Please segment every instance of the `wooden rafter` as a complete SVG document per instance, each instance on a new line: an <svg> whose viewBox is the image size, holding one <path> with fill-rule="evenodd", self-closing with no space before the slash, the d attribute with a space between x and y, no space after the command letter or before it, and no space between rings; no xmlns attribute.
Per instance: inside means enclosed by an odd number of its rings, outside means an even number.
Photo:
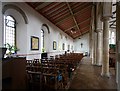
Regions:
<svg viewBox="0 0 120 91"><path fill-rule="evenodd" d="M89 32L89 28L88 30L86 30L82 32L79 34L79 33L73 37L75 38L79 37L84 34Z"/></svg>
<svg viewBox="0 0 120 91"><path fill-rule="evenodd" d="M81 29L81 31L84 30L90 30L86 28L90 28L90 25L87 26ZM79 34L77 31L77 35L79 35L80 31ZM76 34L73 34L74 37Z"/></svg>
<svg viewBox="0 0 120 91"><path fill-rule="evenodd" d="M75 33L72 33L73 36L75 36L83 34L83 33L79 31ZM88 30L87 28L91 26L89 25L85 27L80 30L84 30L87 31L85 29L87 29L88 32L89 28ZM67 33L69 32L64 32Z"/></svg>
<svg viewBox="0 0 120 91"><path fill-rule="evenodd" d="M58 15L62 12L67 11L68 7L64 6L60 8L60 10L59 8L57 12L54 12L51 16L50 14L50 18Z"/></svg>
<svg viewBox="0 0 120 91"><path fill-rule="evenodd" d="M46 18L58 27L64 32L74 39L82 35L90 30L90 25L91 27L90 23L91 17L90 13L91 11L91 6L93 6L93 4L89 2L79 2L81 3L75 2L67 2L68 1L66 0L66 2L34 2L29 3L30 6ZM115 24L112 24L115 22L112 22L110 23L113 28ZM72 27L76 32L75 34L75 32L71 32ZM114 15L112 18L111 16L111 19L115 19ZM65 25L61 23L66 23L66 25Z"/></svg>
<svg viewBox="0 0 120 91"><path fill-rule="evenodd" d="M77 2L69 2L70 6L73 5L77 4L75 3Z"/></svg>
<svg viewBox="0 0 120 91"><path fill-rule="evenodd" d="M43 4L45 2L37 2L33 4L35 7L35 8Z"/></svg>
<svg viewBox="0 0 120 91"><path fill-rule="evenodd" d="M52 8L59 4L61 4L57 2L53 2L51 3L47 6L41 9L42 13L44 13L48 11ZM54 3L54 4L53 5L53 3Z"/></svg>
<svg viewBox="0 0 120 91"><path fill-rule="evenodd" d="M75 36L74 39L78 38L79 37L84 34L88 33L90 31L88 30L84 32L83 32L79 35Z"/></svg>
<svg viewBox="0 0 120 91"><path fill-rule="evenodd" d="M92 18L89 18L85 20L77 24L79 25L91 19ZM76 25L74 26L69 28L63 31L65 31L65 32L75 27L76 27Z"/></svg>
<svg viewBox="0 0 120 91"><path fill-rule="evenodd" d="M84 5L82 2L81 3L77 3L74 5L70 5L72 9L73 10L77 8L77 7L81 7L81 4Z"/></svg>
<svg viewBox="0 0 120 91"><path fill-rule="evenodd" d="M71 16L65 20L72 18L72 15L69 13L71 12L67 13L64 15L62 16L64 17L60 17L59 20L61 19L61 20L65 18L66 17ZM56 22L58 20L55 20L55 24ZM57 25L61 25L61 22L60 24ZM63 24L63 21L62 23Z"/></svg>
<svg viewBox="0 0 120 91"><path fill-rule="evenodd" d="M54 12L55 12L60 8L66 5L63 3L62 3L54 7L53 8L55 9L50 9L48 13L45 14L47 15L54 14Z"/></svg>
<svg viewBox="0 0 120 91"><path fill-rule="evenodd" d="M34 9L38 10L41 9L46 6L50 4L51 3L53 2L46 2L48 3L44 3L40 5L39 5Z"/></svg>
<svg viewBox="0 0 120 91"><path fill-rule="evenodd" d="M80 10L82 6L83 7L85 8L86 3L82 3L82 5L76 7L72 7L72 9L73 11Z"/></svg>
<svg viewBox="0 0 120 91"><path fill-rule="evenodd" d="M90 5L86 7L75 13L73 14L75 15L81 12L81 14L85 13L84 10L90 8L92 6ZM62 19L61 18L59 22L58 20L55 24L56 25L61 23L66 19L70 17L72 17L70 16L72 15L68 16Z"/></svg>
<svg viewBox="0 0 120 91"><path fill-rule="evenodd" d="M52 19L57 20L64 16L65 15L69 14L69 11L67 10L63 12L62 12L59 14L51 18Z"/></svg>
<svg viewBox="0 0 120 91"><path fill-rule="evenodd" d="M80 30L80 29L75 18L72 10L68 2L66 2L70 11L71 14L75 24L78 30Z"/></svg>

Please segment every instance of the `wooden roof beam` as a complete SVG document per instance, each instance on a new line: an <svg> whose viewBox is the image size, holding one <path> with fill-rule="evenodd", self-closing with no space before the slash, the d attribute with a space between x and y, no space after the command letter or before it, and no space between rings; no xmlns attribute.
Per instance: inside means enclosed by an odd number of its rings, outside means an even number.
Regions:
<svg viewBox="0 0 120 91"><path fill-rule="evenodd" d="M77 33L76 35L72 35L75 37L73 38L76 38L84 34L89 32L90 29L86 29L86 30L80 33Z"/></svg>
<svg viewBox="0 0 120 91"><path fill-rule="evenodd" d="M73 14L75 15L81 12L82 15L84 11L85 14L84 10L90 7L91 5L88 6L75 13ZM71 15L66 17L65 18L60 20L61 21L56 22L55 26L56 25L60 23L63 23L61 22L68 18L72 16Z"/></svg>
<svg viewBox="0 0 120 91"><path fill-rule="evenodd" d="M64 10L66 11L62 12L59 14L51 18L52 19L57 20L62 17L64 16L62 15L69 14L69 11L68 10Z"/></svg>
<svg viewBox="0 0 120 91"><path fill-rule="evenodd" d="M75 39L79 37L84 34L88 33L90 31L88 30L84 32L83 31L81 35L78 35L74 37L72 38Z"/></svg>
<svg viewBox="0 0 120 91"><path fill-rule="evenodd" d="M79 3L74 4L76 5L70 5L72 8L72 10L76 9L77 7L81 7L81 4L84 5L83 2L79 2Z"/></svg>
<svg viewBox="0 0 120 91"><path fill-rule="evenodd" d="M87 26L83 28L82 27L83 32L90 30L89 27L90 29L90 25ZM82 34L82 30L80 33L79 31L75 33L74 32L73 36L81 35Z"/></svg>
<svg viewBox="0 0 120 91"><path fill-rule="evenodd" d="M52 8L61 3L55 2L51 2L49 5L41 9L38 9L42 11L42 13L44 13L48 11ZM54 3L54 4L53 5L53 3Z"/></svg>
<svg viewBox="0 0 120 91"><path fill-rule="evenodd" d="M66 5L63 3L61 4L56 6L49 10L51 12L46 13L46 15L50 15L55 13L53 12L55 12L61 8L62 7ZM53 8L54 8L54 9L53 10Z"/></svg>
<svg viewBox="0 0 120 91"><path fill-rule="evenodd" d="M77 2L69 2L70 6L73 6L77 4L79 2L75 3Z"/></svg>
<svg viewBox="0 0 120 91"><path fill-rule="evenodd" d="M79 25L91 19L92 18L89 18L85 20L77 24ZM76 27L76 25L74 26L69 28L65 30L65 32L75 27Z"/></svg>
<svg viewBox="0 0 120 91"><path fill-rule="evenodd" d="M45 3L44 3L40 5L39 5L34 9L38 10L41 9L46 6L50 4L51 3L53 2L47 2Z"/></svg>
<svg viewBox="0 0 120 91"><path fill-rule="evenodd" d="M88 3L83 2L82 5L80 5L74 8L72 6L72 10L74 11L78 10L77 11L84 7L84 9L87 4L88 6Z"/></svg>
<svg viewBox="0 0 120 91"><path fill-rule="evenodd" d="M66 2L71 14L75 24L76 24L77 29L80 30L80 29L75 18L72 10L68 2Z"/></svg>
<svg viewBox="0 0 120 91"><path fill-rule="evenodd" d="M61 8L56 12L54 12L51 16L50 14L50 18L58 15L62 12L63 12L67 10L67 7L65 6ZM65 8L64 9L64 7L65 7Z"/></svg>
<svg viewBox="0 0 120 91"><path fill-rule="evenodd" d="M51 18L52 20L55 20L55 23L56 21L61 20L67 17L71 18L72 17L69 11L66 11L59 14L58 16L55 16L55 17ZM71 17L69 17L70 15ZM68 18L67 19L68 19Z"/></svg>
<svg viewBox="0 0 120 91"><path fill-rule="evenodd" d="M45 2L35 2L37 3L33 3L33 4L35 7L35 8L43 4Z"/></svg>

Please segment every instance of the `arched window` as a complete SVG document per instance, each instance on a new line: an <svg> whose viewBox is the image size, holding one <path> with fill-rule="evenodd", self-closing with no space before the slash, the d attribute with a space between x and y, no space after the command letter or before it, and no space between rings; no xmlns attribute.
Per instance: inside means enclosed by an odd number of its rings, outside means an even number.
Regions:
<svg viewBox="0 0 120 91"><path fill-rule="evenodd" d="M4 44L9 44L11 46L15 46L16 42L16 23L15 19L11 16L4 16ZM15 53L15 51L10 51L13 53ZM7 54L9 52L7 49Z"/></svg>
<svg viewBox="0 0 120 91"><path fill-rule="evenodd" d="M48 52L49 48L48 46L47 48L48 41L49 43L49 35L47 35L51 33L50 32L48 25L47 27L47 24L42 24L41 29L41 52L46 52L44 51Z"/></svg>
<svg viewBox="0 0 120 91"><path fill-rule="evenodd" d="M44 52L44 31L45 30L41 29L41 52Z"/></svg>
<svg viewBox="0 0 120 91"><path fill-rule="evenodd" d="M115 44L116 42L116 36L115 38L116 34L115 36L115 31L109 31L109 44Z"/></svg>

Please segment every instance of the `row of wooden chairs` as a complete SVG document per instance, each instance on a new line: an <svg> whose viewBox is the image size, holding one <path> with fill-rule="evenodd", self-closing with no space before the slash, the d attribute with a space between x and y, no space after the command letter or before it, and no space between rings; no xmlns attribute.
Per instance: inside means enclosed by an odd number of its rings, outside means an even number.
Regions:
<svg viewBox="0 0 120 91"><path fill-rule="evenodd" d="M48 58L40 60L41 59L27 60L26 68L27 76L28 89L29 88L31 90L39 89L40 90L45 90L54 89L56 90L61 89L65 89L65 88L67 84L67 83L71 77L72 72L74 71L79 63L83 56L83 54L77 53L72 53L68 54L65 54L57 56L54 57L56 58L48 59Z"/></svg>

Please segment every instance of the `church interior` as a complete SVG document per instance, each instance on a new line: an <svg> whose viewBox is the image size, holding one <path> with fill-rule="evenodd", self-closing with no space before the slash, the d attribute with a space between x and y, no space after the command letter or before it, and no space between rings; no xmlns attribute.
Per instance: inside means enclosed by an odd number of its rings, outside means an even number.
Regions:
<svg viewBox="0 0 120 91"><path fill-rule="evenodd" d="M66 90L70 91L79 90L107 90L120 91L120 29L120 1L98 2L83 2L85 1L77 2L71 2L67 0L64 2L46 2L48 1L40 2L29 1L23 2L8 2L0 1L0 37L0 73L0 88L2 91L7 90L18 90L33 91Z"/></svg>

